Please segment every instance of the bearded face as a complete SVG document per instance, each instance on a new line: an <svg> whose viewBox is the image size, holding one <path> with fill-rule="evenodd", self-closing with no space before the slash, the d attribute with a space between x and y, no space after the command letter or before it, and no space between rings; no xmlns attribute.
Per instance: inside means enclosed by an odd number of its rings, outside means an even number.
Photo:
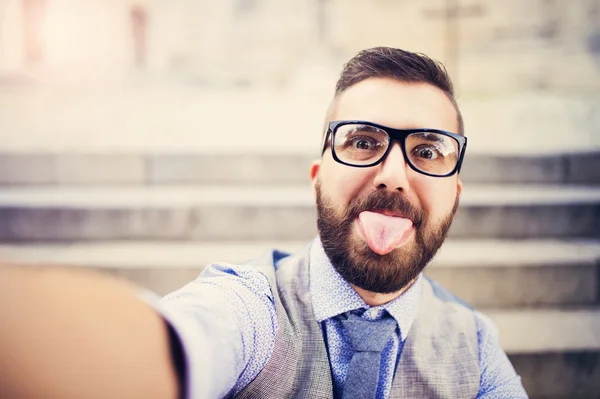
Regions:
<svg viewBox="0 0 600 399"><path fill-rule="evenodd" d="M457 194L454 206L446 216L436 221L429 220L427 213L410 202L402 193L381 189L373 191L367 195L352 199L345 208L336 205L323 192L320 180L315 184L318 217L317 222L321 240L325 251L337 272L349 283L368 291L378 293L391 293L399 291L405 287L418 276L433 257L445 239L459 204L459 198ZM357 221L360 214L365 211L387 214L397 214L412 221L414 233L410 239L387 254L381 255L372 250L362 236L357 233Z"/></svg>

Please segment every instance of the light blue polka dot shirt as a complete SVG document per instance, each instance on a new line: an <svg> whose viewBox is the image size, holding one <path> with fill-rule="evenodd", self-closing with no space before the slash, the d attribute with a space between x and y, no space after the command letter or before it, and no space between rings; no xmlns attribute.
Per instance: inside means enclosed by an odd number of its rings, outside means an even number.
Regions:
<svg viewBox="0 0 600 399"><path fill-rule="evenodd" d="M310 271L310 289L316 320L322 324L330 359L335 397L341 397L350 362L354 353L350 339L342 325L341 319L337 317L348 312L356 311L363 318L371 320L380 320L387 312L398 322L398 327L381 353L381 359L380 378L376 398L388 398L391 390L395 367L403 346L404 341L416 317L422 288L422 281L421 277L402 295L393 301L379 307L369 307L356 292L335 270L331 265L321 245L315 245L311 248Z"/></svg>
<svg viewBox="0 0 600 399"><path fill-rule="evenodd" d="M145 297L163 316L174 331L182 346L185 366L185 397L193 399L218 398L235 395L251 382L263 368L272 353L277 329L277 318L273 296L265 276L246 265L211 264L197 279L159 301ZM380 378L376 398L388 399L397 362L401 354L403 345L417 314L423 281L422 277L400 297L383 306L369 307L343 278L336 272L326 256L319 239L315 239L311 246L309 275L310 289L315 317L321 324L330 359L335 398L341 398L344 382L353 353L351 345L338 317L346 312L355 311L364 318L378 320L387 312L397 321L398 327L382 352ZM475 311L478 330L480 369L481 369L479 399L527 398L520 379L498 343L497 331L491 320Z"/></svg>

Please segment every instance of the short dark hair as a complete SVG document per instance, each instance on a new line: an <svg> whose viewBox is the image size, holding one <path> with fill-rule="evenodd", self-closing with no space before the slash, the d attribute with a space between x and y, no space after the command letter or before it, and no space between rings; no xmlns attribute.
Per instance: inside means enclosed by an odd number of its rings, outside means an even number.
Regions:
<svg viewBox="0 0 600 399"><path fill-rule="evenodd" d="M461 113L455 100L453 84L444 65L440 62L432 59L424 54L411 52L400 49L387 47L376 47L370 49L362 50L345 64L336 85L335 94L336 98L348 88L366 79L377 77L389 78L408 83L428 83L442 90L448 97L456 109L458 122L459 134L464 134L464 125Z"/></svg>

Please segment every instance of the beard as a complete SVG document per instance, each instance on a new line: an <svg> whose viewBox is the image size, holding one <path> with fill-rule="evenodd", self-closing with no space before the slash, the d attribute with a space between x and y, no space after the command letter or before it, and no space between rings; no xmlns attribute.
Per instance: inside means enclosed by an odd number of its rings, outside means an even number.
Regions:
<svg viewBox="0 0 600 399"><path fill-rule="evenodd" d="M322 245L335 270L350 284L371 292L380 293L393 293L401 290L417 278L444 242L459 205L459 196L457 195L453 209L441 221L434 223L428 220L428 215L421 209L415 206L401 193L394 193L384 190L377 190L365 197L353 199L344 211L338 211L330 199L323 195L319 180L316 185L317 209L318 216L317 223ZM376 254L362 238L353 233L355 221L362 211L380 212L384 211L399 212L413 221L414 231L414 239L384 255Z"/></svg>

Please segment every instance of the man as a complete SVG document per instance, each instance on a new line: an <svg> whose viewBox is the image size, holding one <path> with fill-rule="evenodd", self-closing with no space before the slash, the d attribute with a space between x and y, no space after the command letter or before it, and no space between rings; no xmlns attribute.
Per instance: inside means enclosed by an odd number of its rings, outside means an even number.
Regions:
<svg viewBox="0 0 600 399"><path fill-rule="evenodd" d="M320 161L313 162L310 172L317 204L319 236L304 251L292 257L274 251L248 265L210 265L198 280L166 297L161 304L180 337L186 361L189 392L193 395L254 397L361 398L419 397L436 398L507 398L526 397L520 381L497 342L496 331L488 319L468 307L420 274L443 242L456 211L462 187L458 174L466 147L462 119L453 95L452 85L443 67L425 56L389 48L376 48L361 52L344 66L327 118ZM193 382L207 358L193 349L202 334L211 348L220 348L209 359L210 386L199 386Z"/></svg>
<svg viewBox="0 0 600 399"><path fill-rule="evenodd" d="M327 116L320 160L313 162L310 171L317 207L319 236L294 256L271 250L262 257L242 265L210 264L198 279L157 302L150 294L146 299L161 315L169 332L157 328L155 319L136 308L127 313L138 318L143 342L135 344L137 354L160 370L150 383L170 398L176 391L188 398L240 397L253 398L527 398L521 382L497 341L497 331L489 319L467 306L421 273L444 241L458 206L462 185L458 175L466 148L461 115L454 98L452 85L443 66L425 56L391 48L376 48L362 51L345 65ZM122 334L119 349L132 356L126 344L132 335ZM146 345L153 349L153 356L137 353ZM120 389L136 393L137 385ZM132 298L120 300L134 308ZM133 322L125 315L121 318L134 328Z"/></svg>

